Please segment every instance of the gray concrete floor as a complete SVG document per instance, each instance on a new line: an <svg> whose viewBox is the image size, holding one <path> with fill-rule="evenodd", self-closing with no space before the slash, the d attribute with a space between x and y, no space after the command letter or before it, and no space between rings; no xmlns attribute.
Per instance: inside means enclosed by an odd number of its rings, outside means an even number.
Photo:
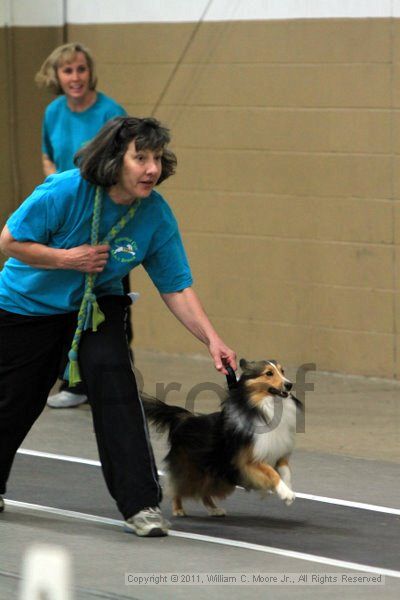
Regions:
<svg viewBox="0 0 400 600"><path fill-rule="evenodd" d="M0 600L17 598L23 552L34 542L55 543L67 548L73 560L76 598L148 598L177 599L189 596L196 598L257 598L263 595L275 598L321 598L321 586L327 598L386 598L398 598L400 594L400 579L386 577L385 586L366 586L302 585L264 587L254 586L125 586L125 572L303 573L352 573L347 569L241 548L236 548L179 537L145 540L123 534L120 529L101 522L86 522L10 504L0 518ZM400 384L392 381L309 372L305 381L314 384L314 390L306 392L304 432L299 432L292 464L295 491L311 494L399 508L400 484L397 476L400 453ZM196 412L209 412L219 407L215 386L225 387L224 378L214 371L209 360L136 351L136 369L147 393L159 396L169 384L168 403L192 406ZM46 409L24 442L24 449L98 460L89 407L84 405L76 409L56 410ZM29 487L45 506L48 499L40 484L42 461L32 458ZM154 433L152 439L159 467L166 448L165 438ZM24 490L25 471L20 469L16 460L15 487ZM372 548L379 548L379 535L373 534L369 542ZM54 478L55 492L62 482L62 468L57 478L57 468ZM334 507L326 524L335 529ZM366 520L376 521L376 515L362 510ZM246 519L246 499L242 502L240 513ZM288 374L296 382L296 370L288 367ZM229 537L229 527L222 524L224 537ZM313 512L311 501L307 519L312 522ZM266 529L264 545L269 546L269 535ZM234 502L241 502L240 492L236 492ZM399 516L389 522L398 527ZM389 523L382 517L382 531ZM14 499L11 485L7 498ZM256 519L251 526L260 530ZM195 530L202 528L200 519ZM344 534L342 544L348 543Z"/></svg>

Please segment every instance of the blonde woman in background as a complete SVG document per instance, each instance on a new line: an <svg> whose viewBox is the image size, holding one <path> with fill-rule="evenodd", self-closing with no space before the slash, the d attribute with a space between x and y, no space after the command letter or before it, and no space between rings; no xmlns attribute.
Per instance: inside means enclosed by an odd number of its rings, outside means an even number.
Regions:
<svg viewBox="0 0 400 600"><path fill-rule="evenodd" d="M97 81L94 60L89 50L80 43L69 43L56 48L44 62L35 78L36 84L59 96L46 107L43 121L42 132L42 157L44 174L49 175L56 172L61 172L74 168L73 157L82 145L94 137L105 123L113 117L126 115L126 111L111 98L96 90Z"/></svg>

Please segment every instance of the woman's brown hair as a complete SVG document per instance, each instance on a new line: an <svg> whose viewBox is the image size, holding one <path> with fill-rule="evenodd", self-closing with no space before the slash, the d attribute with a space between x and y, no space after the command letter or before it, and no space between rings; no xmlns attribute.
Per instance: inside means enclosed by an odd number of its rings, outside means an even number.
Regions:
<svg viewBox="0 0 400 600"><path fill-rule="evenodd" d="M83 178L96 185L107 188L118 183L123 163L124 156L130 143L134 140L137 151L146 150L157 151L162 150L161 162L162 169L158 184L175 173L177 162L175 154L167 148L170 138L169 130L154 118L141 118L121 116L114 118L107 122L96 136L74 155L74 162L80 169Z"/></svg>

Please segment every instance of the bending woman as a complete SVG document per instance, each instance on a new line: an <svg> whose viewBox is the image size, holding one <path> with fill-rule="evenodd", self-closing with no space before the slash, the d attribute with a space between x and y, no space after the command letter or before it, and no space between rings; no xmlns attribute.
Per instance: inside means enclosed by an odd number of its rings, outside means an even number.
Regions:
<svg viewBox="0 0 400 600"><path fill-rule="evenodd" d="M169 131L153 119L118 117L106 124L97 136L77 154L79 168L51 176L30 195L9 219L0 236L0 247L9 258L0 274L0 495L6 491L6 484L15 454L29 430L44 408L48 392L56 380L63 344L72 343L70 375L76 380L82 379L87 387L102 468L108 488L125 520L126 529L142 536L167 535L168 525L160 511L161 492L144 416L130 360L123 319L130 300L123 293L121 282L123 276L140 264L144 266L169 309L207 347L217 369L226 374L225 364L236 370L235 354L220 338L207 317L192 286L192 277L175 218L166 202L153 188L175 172L176 156L168 149ZM0 509L5 506L0 496Z"/></svg>

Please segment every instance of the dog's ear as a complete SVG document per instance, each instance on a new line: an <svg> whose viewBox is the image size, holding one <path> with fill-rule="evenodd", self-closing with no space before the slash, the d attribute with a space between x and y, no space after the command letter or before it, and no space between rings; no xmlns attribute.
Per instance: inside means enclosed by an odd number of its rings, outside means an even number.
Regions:
<svg viewBox="0 0 400 600"><path fill-rule="evenodd" d="M243 370L241 371L245 371L247 367L248 362L245 360L247 359L241 358L239 362L240 368Z"/></svg>
<svg viewBox="0 0 400 600"><path fill-rule="evenodd" d="M259 375L263 370L265 366L265 361L248 361L242 358L239 363L244 375L248 377L253 377Z"/></svg>

